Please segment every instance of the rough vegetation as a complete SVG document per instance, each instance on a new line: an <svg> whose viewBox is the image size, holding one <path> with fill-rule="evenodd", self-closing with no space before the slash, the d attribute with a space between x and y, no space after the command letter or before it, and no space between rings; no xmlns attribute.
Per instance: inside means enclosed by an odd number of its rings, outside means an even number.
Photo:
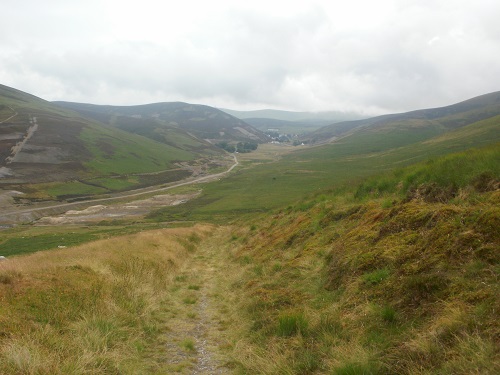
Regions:
<svg viewBox="0 0 500 375"><path fill-rule="evenodd" d="M164 356L165 334L176 311L174 289L181 273L186 272L185 266L194 256L193 245L201 241L213 228L206 226L197 226L193 228L184 228L153 231L96 242L78 247L42 252L0 263L0 373L5 374L106 374L169 373Z"/></svg>
<svg viewBox="0 0 500 375"><path fill-rule="evenodd" d="M500 369L500 327L498 323L499 293L500 196L497 149L489 148L469 153L477 168L467 168L462 154L452 155L366 181L356 189L338 188L274 212L218 228L201 226L192 228L146 232L66 249L42 252L0 262L1 372L6 373L189 373L194 371L249 374L497 374ZM443 180L439 170L457 171Z"/></svg>
<svg viewBox="0 0 500 375"><path fill-rule="evenodd" d="M360 187L364 195L335 192L281 211L244 229L234 230L231 244L226 246L235 267L244 267L232 275L225 287L232 297L233 317L239 328L233 354L242 373L419 374L496 374L500 369L500 328L497 317L499 302L500 196L498 171L482 172L479 165L478 174L456 173L455 178L470 179L470 183L462 183L451 178L445 186L430 175L418 182L434 188L420 188L418 194L413 190L367 199L366 194L378 194L379 190L367 191L367 185ZM462 154L422 165L421 170L438 172L441 168L461 165ZM498 153L479 152L488 163L498 162ZM402 178L410 169L396 173ZM452 195L441 192L457 189ZM440 191L436 200L436 189Z"/></svg>

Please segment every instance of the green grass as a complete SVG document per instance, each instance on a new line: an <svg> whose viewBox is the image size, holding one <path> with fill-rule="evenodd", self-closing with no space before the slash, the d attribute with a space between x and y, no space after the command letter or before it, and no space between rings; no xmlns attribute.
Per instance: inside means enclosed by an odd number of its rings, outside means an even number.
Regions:
<svg viewBox="0 0 500 375"><path fill-rule="evenodd" d="M207 241L197 231L178 236L149 237L147 232L121 239L111 240L97 249L100 256L110 246L119 253L125 248L141 257L151 250L158 251L147 260L127 259L109 264L105 271L90 271L79 263L51 274L43 281L59 282L56 287L32 294L25 293L23 303L38 311L35 322L62 334L68 331L59 312L66 302L77 299L80 290L77 284L64 284L66 276L83 285L85 299L74 303L67 313L70 322L79 322L80 312L87 313L88 305L100 303L100 295L113 297L112 302L100 308L116 307L131 325L141 322L136 344L126 346L141 353L164 326L150 317L143 326L142 318L149 307L157 308L155 315L172 307L171 293L180 291L178 303L185 309L193 309L200 280L190 280L194 270L188 266L171 274L168 255L159 266L156 260L159 253L174 246L181 255L178 261L184 260L206 245L216 258L220 272L215 272L219 290L207 289L221 298L224 308L221 315L230 334L227 347L236 366L244 373L408 374L418 368L423 373L461 374L474 373L496 373L499 367L495 336L498 331L497 306L498 250L500 217L498 191L487 187L498 182L498 146L441 157L371 179L360 185L330 190L275 211L272 215L258 214L250 220L242 218L232 228L217 228L217 240ZM111 322L114 312L82 323L85 342L109 362L105 369L111 372L116 364L104 354L125 337L123 325ZM6 233L0 248L16 238L26 236L16 249L26 245L29 252L47 243L54 247L67 228L17 228ZM456 195L435 203L410 194L414 185L457 186ZM21 342L5 351L11 369L26 350L36 360L40 343ZM99 293L89 288L96 274L104 277L110 274L125 275L116 286ZM4 271L0 276L0 287L9 288L28 276ZM87 233L104 236L140 227L96 228ZM183 334L176 342L178 348L192 353L197 347ZM143 297L142 278L147 278L152 287L148 305ZM156 303L159 291L168 292L160 307ZM141 286L135 293L127 292L132 285ZM192 311L180 315L195 319ZM83 252L82 259L94 260ZM157 286L157 275L163 282ZM8 298L18 298L14 292Z"/></svg>
<svg viewBox="0 0 500 375"><path fill-rule="evenodd" d="M18 255L30 253L43 250L58 248L58 246L72 246L94 240L98 238L97 235L90 233L68 233L64 234L42 234L28 237L10 238L0 244L0 254L8 257L14 255Z"/></svg>
<svg viewBox="0 0 500 375"><path fill-rule="evenodd" d="M203 192L200 197L181 206L166 208L151 214L150 218L154 220L210 220L218 222L268 211L288 205L309 196L334 188L356 185L367 177L384 173L433 158L437 158L450 153L463 151L474 146L492 145L492 153L497 153L500 136L500 116L433 137L434 131L421 129L419 134L390 132L376 137L365 133L343 139L338 143L319 147L303 149L284 155L278 162L269 162L236 171L226 178L219 181L203 185ZM475 163L481 161L482 156L473 159L467 151L463 157L467 170L474 169ZM432 169L444 179L451 173L462 173L462 165L454 172L443 165L442 170ZM489 161L484 161L484 168L491 168L485 164L496 163L496 159L486 156ZM372 138L375 138L372 149L366 147Z"/></svg>
<svg viewBox="0 0 500 375"><path fill-rule="evenodd" d="M281 315L278 319L278 324L276 330L276 334L279 336L292 336L298 334L306 335L309 324L306 318L303 313L288 313Z"/></svg>
<svg viewBox="0 0 500 375"><path fill-rule="evenodd" d="M69 229L66 227L21 227L3 231L0 240L0 254L7 257L27 254L44 250L57 249L59 245L69 247L88 242L110 237L136 233L145 229L157 229L153 226L136 224L132 226L126 224L124 225L112 225L106 226L80 227L74 226Z"/></svg>
<svg viewBox="0 0 500 375"><path fill-rule="evenodd" d="M97 173L108 175L154 172L172 168L174 161L188 161L194 159L194 155L190 152L147 139L143 137L115 129L109 129L94 127L88 127L81 132L80 136L87 146L92 154L91 160L86 163L87 167ZM115 137L117 132L120 134L120 138Z"/></svg>
<svg viewBox="0 0 500 375"><path fill-rule="evenodd" d="M499 324L496 316L500 212L498 208L500 173L499 146L495 145L440 157L370 179L362 184L327 191L266 215L238 221L238 229L227 235L228 251L232 254L234 267L244 267L244 271L235 271L233 277L226 281L237 296L234 308L248 321L238 333L246 348L245 354L233 353L242 365L241 373L297 373L363 374L412 374L417 368L422 373L462 374L475 373L496 373L500 367L497 351L492 350ZM412 194L414 186L456 186L455 194L438 201L427 199L423 192ZM254 363L243 358L246 353L261 353ZM410 183L405 182L408 176L413 176Z"/></svg>
<svg viewBox="0 0 500 375"><path fill-rule="evenodd" d="M180 346L184 349L189 352L196 352L195 343L193 339L184 339L180 344Z"/></svg>
<svg viewBox="0 0 500 375"><path fill-rule="evenodd" d="M120 191L130 189L138 185L139 183L139 178L134 176L125 176L127 177L113 178L102 178L89 180L90 183L102 186L103 188L114 191Z"/></svg>
<svg viewBox="0 0 500 375"><path fill-rule="evenodd" d="M96 186L90 185L77 181L61 183L53 183L48 186L44 191L51 196L57 198L75 196L96 195L108 192L108 190L104 188ZM43 187L40 184L39 188Z"/></svg>
<svg viewBox="0 0 500 375"><path fill-rule="evenodd" d="M449 188L456 190L472 184L479 189L488 189L487 184L500 176L500 143L484 148L471 150L466 152L451 154L438 159L431 159L425 162L368 179L357 187L356 194L358 198L398 193L405 195L409 190L424 184L434 184L442 188Z"/></svg>
<svg viewBox="0 0 500 375"><path fill-rule="evenodd" d="M378 284L388 278L390 274L390 272L387 268L383 268L365 274L361 277L364 283L373 285Z"/></svg>

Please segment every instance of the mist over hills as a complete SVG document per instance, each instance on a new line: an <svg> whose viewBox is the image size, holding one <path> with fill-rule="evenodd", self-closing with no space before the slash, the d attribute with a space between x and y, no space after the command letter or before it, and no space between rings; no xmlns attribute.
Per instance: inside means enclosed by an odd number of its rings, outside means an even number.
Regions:
<svg viewBox="0 0 500 375"><path fill-rule="evenodd" d="M260 130L265 131L271 128L278 129L280 133L289 133L302 134L309 133L327 125L343 121L357 120L366 117L360 114L348 112L331 111L319 112L299 112L269 109L246 111L242 111L227 109L220 109L223 111L241 119Z"/></svg>
<svg viewBox="0 0 500 375"><path fill-rule="evenodd" d="M221 110L234 116L241 119L261 118L281 120L286 121L309 122L313 123L326 121L331 123L335 122L360 119L366 116L357 113L334 111L312 112L299 112L270 109L243 111L221 108Z"/></svg>

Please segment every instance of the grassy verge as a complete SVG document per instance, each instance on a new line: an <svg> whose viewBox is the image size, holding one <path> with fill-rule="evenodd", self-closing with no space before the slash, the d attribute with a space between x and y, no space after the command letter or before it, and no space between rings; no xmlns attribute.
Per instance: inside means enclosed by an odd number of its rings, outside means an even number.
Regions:
<svg viewBox="0 0 500 375"><path fill-rule="evenodd" d="M232 354L240 374L266 374L273 373L296 374L308 373L329 374L497 374L500 370L500 353L498 343L500 329L496 315L499 307L499 259L500 196L497 158L498 150L486 149L471 155L471 164L479 168L469 173L462 154L451 156L400 173L394 180L396 187L414 172L418 177L404 194L400 188L386 190L380 197L369 189L334 191L279 211L266 218L243 223L227 235L224 251L232 263L219 286L221 295L228 296L225 306L232 321ZM435 190L419 189L435 184L445 191L452 185L458 190L452 195L435 195ZM478 183L477 174L490 176ZM460 171L464 173L450 172L442 181L444 171Z"/></svg>
<svg viewBox="0 0 500 375"><path fill-rule="evenodd" d="M194 249L188 249L179 239L191 244L194 233L199 242L212 228L204 226L145 232L113 239L93 242L82 246L39 253L0 262L0 372L4 374L63 374L74 373L112 374L167 373L163 345L163 335L168 328L171 310L170 293L182 268L192 256Z"/></svg>
<svg viewBox="0 0 500 375"><path fill-rule="evenodd" d="M121 226L111 222L102 225L90 226L71 226L70 228L66 226L44 226L38 227L28 226L24 226L2 231L2 237L0 240L0 255L8 257L33 253L39 251L56 249L59 247L69 247L97 240L102 239L136 233L145 230L156 229L165 225L153 225L125 223Z"/></svg>

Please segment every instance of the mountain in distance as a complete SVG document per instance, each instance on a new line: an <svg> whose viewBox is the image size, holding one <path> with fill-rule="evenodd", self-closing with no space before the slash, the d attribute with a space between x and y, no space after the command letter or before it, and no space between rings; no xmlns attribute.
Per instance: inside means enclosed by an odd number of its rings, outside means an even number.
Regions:
<svg viewBox="0 0 500 375"><path fill-rule="evenodd" d="M73 110L84 116L94 119L117 128L148 137L164 143L171 143L171 132L182 132L201 141L215 143L222 141L230 142L253 141L258 143L267 142L268 138L260 131L241 120L235 117L209 106L177 102L168 102L131 106L121 106L99 105L65 102L53 102L61 107Z"/></svg>
<svg viewBox="0 0 500 375"><path fill-rule="evenodd" d="M311 132L325 126L338 122L345 121L356 120L366 117L353 112L326 111L324 112L299 112L269 109L245 111L241 111L228 109L220 109L223 111L236 117L241 119L260 130L265 131L269 129L278 129L280 133L290 133L301 134Z"/></svg>
<svg viewBox="0 0 500 375"><path fill-rule="evenodd" d="M94 118L84 117L80 114L34 96L0 84L0 189L10 189L26 191L36 191L43 184L43 191L52 191L52 196L68 195L95 194L122 190L179 180L206 169L209 162L226 159L225 153L207 142L183 132L179 134L172 130L172 141L163 143L113 127L107 126ZM58 183L66 184L64 189L58 187Z"/></svg>
<svg viewBox="0 0 500 375"><path fill-rule="evenodd" d="M500 115L500 91L483 95L455 104L443 107L418 110L397 114L389 114L361 120L341 122L326 126L304 136L303 140L313 144L318 144L332 142L339 138L358 133L362 130L368 136L377 137L392 137L397 133L400 138L408 137L407 141L412 142L412 137L416 137L420 140L431 137L483 120Z"/></svg>

